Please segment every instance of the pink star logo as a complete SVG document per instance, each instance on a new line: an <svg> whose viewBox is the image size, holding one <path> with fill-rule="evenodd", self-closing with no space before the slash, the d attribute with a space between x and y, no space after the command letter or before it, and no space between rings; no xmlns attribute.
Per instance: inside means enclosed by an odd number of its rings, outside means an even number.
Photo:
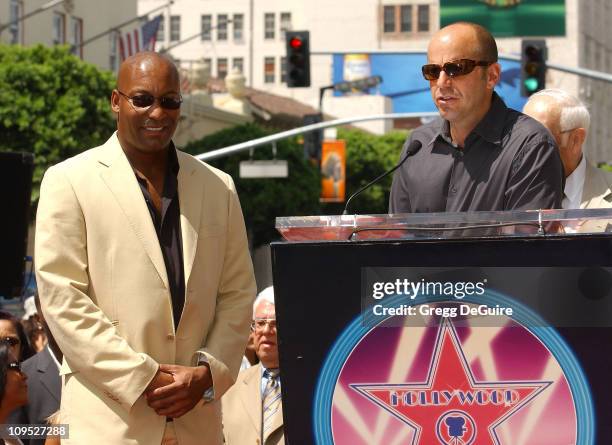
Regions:
<svg viewBox="0 0 612 445"><path fill-rule="evenodd" d="M465 357L454 327L449 321L443 319L439 329L426 381L417 383L351 384L351 388L399 419L415 430L411 445L421 444L426 445L440 444L447 445L502 445L494 429L529 403L549 386L553 382L543 381L476 382Z"/></svg>

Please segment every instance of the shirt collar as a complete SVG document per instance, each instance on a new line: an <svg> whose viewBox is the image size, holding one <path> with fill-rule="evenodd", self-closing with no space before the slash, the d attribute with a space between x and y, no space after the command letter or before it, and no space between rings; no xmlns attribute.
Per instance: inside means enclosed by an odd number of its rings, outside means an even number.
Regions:
<svg viewBox="0 0 612 445"><path fill-rule="evenodd" d="M54 354L52 350L49 345L48 343L45 347L47 348L47 350L51 357L53 362L57 365L58 370L61 369L61 366L57 358Z"/></svg>
<svg viewBox="0 0 612 445"><path fill-rule="evenodd" d="M502 135L505 123L500 117L504 116L508 108L498 94L494 91L492 95L491 106L481 121L476 126L472 132L477 134L489 142L496 144L501 143ZM450 122L442 118L440 124L438 131L431 142L440 137L452 146L457 147L452 141L450 133Z"/></svg>
<svg viewBox="0 0 612 445"><path fill-rule="evenodd" d="M586 163L584 155L579 164L573 172L567 177L565 182L564 193L571 203L580 203L582 196L584 184L586 173Z"/></svg>
<svg viewBox="0 0 612 445"><path fill-rule="evenodd" d="M166 172L166 178L171 175L176 178L180 169L180 165L178 159L177 150L171 140L168 150L168 160ZM137 180L142 184L146 184L146 179L142 178L135 172Z"/></svg>

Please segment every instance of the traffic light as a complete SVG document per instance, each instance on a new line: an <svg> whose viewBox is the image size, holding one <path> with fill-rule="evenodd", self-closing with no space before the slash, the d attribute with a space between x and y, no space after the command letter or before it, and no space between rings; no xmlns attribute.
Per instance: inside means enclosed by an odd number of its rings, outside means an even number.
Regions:
<svg viewBox="0 0 612 445"><path fill-rule="evenodd" d="M309 31L286 31L287 87L310 87L310 64Z"/></svg>
<svg viewBox="0 0 612 445"><path fill-rule="evenodd" d="M323 138L323 130L317 130L315 131L311 131L303 134L304 146L303 144L304 152L304 159L315 161L320 161ZM307 114L303 116L303 125L305 126L322 122L324 116L320 113L313 114Z"/></svg>
<svg viewBox="0 0 612 445"><path fill-rule="evenodd" d="M523 40L521 54L521 95L527 97L545 88L547 49L545 40Z"/></svg>

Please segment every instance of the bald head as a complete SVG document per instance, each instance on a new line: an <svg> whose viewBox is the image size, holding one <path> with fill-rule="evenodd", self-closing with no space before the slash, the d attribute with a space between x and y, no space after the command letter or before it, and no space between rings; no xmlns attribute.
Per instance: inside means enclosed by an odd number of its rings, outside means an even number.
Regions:
<svg viewBox="0 0 612 445"><path fill-rule="evenodd" d="M176 81L177 85L180 85L178 71L173 61L166 56L155 52L145 51L147 52L139 52L126 59L121 65L118 73L117 86L120 90L124 90L131 82L134 77L146 75L152 75L149 73L157 73L154 75L164 75L169 76Z"/></svg>
<svg viewBox="0 0 612 445"><path fill-rule="evenodd" d="M442 45L454 45L469 49L470 57L475 60L479 60L491 62L497 62L498 58L498 52L496 43L493 37L487 29L477 24L466 22L458 22L440 29L431 39L428 50L428 56L431 57L432 50Z"/></svg>

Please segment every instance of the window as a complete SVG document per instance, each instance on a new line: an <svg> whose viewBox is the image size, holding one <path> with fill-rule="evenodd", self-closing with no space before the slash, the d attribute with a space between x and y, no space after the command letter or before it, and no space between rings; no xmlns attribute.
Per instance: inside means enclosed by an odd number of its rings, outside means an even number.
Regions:
<svg viewBox="0 0 612 445"><path fill-rule="evenodd" d="M11 0L10 7L9 21L11 23L9 28L10 36L10 43L15 44L20 43L21 39L21 22L17 21L21 18L23 11L23 6L22 1L16 0Z"/></svg>
<svg viewBox="0 0 612 445"><path fill-rule="evenodd" d="M65 15L58 12L54 12L53 19L53 44L62 44L66 43L65 36Z"/></svg>
<svg viewBox="0 0 612 445"><path fill-rule="evenodd" d="M110 43L109 60L109 66L110 70L116 72L119 66L118 49L118 40L120 37L120 32L116 30L109 34Z"/></svg>
<svg viewBox="0 0 612 445"><path fill-rule="evenodd" d="M227 76L228 66L228 59L226 58L219 58L217 62L217 76L219 79L223 79Z"/></svg>
<svg viewBox="0 0 612 445"><path fill-rule="evenodd" d="M218 15L217 16L217 40L227 40L227 29L228 23L227 25L228 16L225 14L220 14Z"/></svg>
<svg viewBox="0 0 612 445"><path fill-rule="evenodd" d="M162 16L162 20L160 21L156 38L156 41L162 43L165 41L165 16Z"/></svg>
<svg viewBox="0 0 612 445"><path fill-rule="evenodd" d="M242 73L244 73L244 59L241 57L237 57L239 58L233 58L232 64L232 68L236 68Z"/></svg>
<svg viewBox="0 0 612 445"><path fill-rule="evenodd" d="M291 13L287 12L283 13L281 13L280 18L280 25L281 39L285 40L285 32L289 30L291 30Z"/></svg>
<svg viewBox="0 0 612 445"><path fill-rule="evenodd" d="M412 32L412 5L401 5L400 10L400 32Z"/></svg>
<svg viewBox="0 0 612 445"><path fill-rule="evenodd" d="M275 58L273 57L265 57L264 62L264 83L274 83L275 81Z"/></svg>
<svg viewBox="0 0 612 445"><path fill-rule="evenodd" d="M283 55L280 59L281 73L281 82L286 84L287 80L287 58Z"/></svg>
<svg viewBox="0 0 612 445"><path fill-rule="evenodd" d="M382 29L383 37L389 39L402 39L411 38L410 34L429 32L431 27L430 20L430 13L431 11L430 4L408 4L404 3L399 5L386 5L382 7L381 23L379 25Z"/></svg>
<svg viewBox="0 0 612 445"><path fill-rule="evenodd" d="M70 42L72 46L72 53L78 57L82 58L82 48L81 44L83 41L83 21L81 18L73 17L71 19L71 31Z"/></svg>
<svg viewBox="0 0 612 445"><path fill-rule="evenodd" d="M244 18L243 14L234 14L233 19L233 37L234 41L241 41L243 40Z"/></svg>
<svg viewBox="0 0 612 445"><path fill-rule="evenodd" d="M384 6L384 19L383 31L386 33L391 33L395 32L395 6Z"/></svg>
<svg viewBox="0 0 612 445"><path fill-rule="evenodd" d="M170 18L170 41L173 42L180 41L180 33L181 17L178 15L172 15Z"/></svg>
<svg viewBox="0 0 612 445"><path fill-rule="evenodd" d="M430 24L429 15L430 17L429 5L418 5L418 32L428 32L430 27L429 22Z"/></svg>
<svg viewBox="0 0 612 445"><path fill-rule="evenodd" d="M267 39L274 39L275 35L275 17L274 13L265 13L264 20L264 38Z"/></svg>
<svg viewBox="0 0 612 445"><path fill-rule="evenodd" d="M201 15L201 40L204 41L210 41L211 39L212 17L211 15Z"/></svg>
<svg viewBox="0 0 612 445"><path fill-rule="evenodd" d="M212 73L212 59L210 58L204 58L203 61L203 74L204 74L206 78L210 77Z"/></svg>

